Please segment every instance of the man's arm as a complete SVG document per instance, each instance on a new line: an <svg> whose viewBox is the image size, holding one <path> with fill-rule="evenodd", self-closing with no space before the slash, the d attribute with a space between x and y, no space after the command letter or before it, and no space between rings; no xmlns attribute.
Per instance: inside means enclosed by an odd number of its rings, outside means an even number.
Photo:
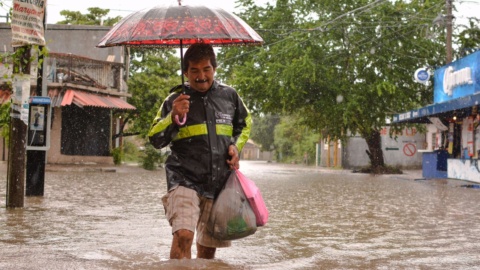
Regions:
<svg viewBox="0 0 480 270"><path fill-rule="evenodd" d="M237 148L238 152L241 152L245 144L248 140L250 135L252 120L250 113L240 97L238 96L236 107L236 114L234 118L233 125L233 129L232 142Z"/></svg>
<svg viewBox="0 0 480 270"><path fill-rule="evenodd" d="M150 130L148 134L149 140L154 147L158 149L162 148L168 145L176 135L178 132L178 127L172 120L172 106L169 101L170 95L163 103L158 112L153 122Z"/></svg>
<svg viewBox="0 0 480 270"><path fill-rule="evenodd" d="M238 97L236 107L236 114L234 118L233 125L232 144L229 146L228 151L230 158L227 162L232 170L235 169L239 169L240 152L245 144L248 140L250 133L252 121L251 116L248 110L243 102L240 97Z"/></svg>

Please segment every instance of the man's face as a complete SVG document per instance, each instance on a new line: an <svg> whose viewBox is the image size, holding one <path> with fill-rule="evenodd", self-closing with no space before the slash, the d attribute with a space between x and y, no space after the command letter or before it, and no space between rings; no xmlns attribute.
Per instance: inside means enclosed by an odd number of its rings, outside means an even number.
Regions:
<svg viewBox="0 0 480 270"><path fill-rule="evenodd" d="M209 59L205 59L198 62L194 63L190 61L188 69L185 75L187 77L190 84L191 88L199 92L205 92L209 90L214 81L215 69L212 65Z"/></svg>

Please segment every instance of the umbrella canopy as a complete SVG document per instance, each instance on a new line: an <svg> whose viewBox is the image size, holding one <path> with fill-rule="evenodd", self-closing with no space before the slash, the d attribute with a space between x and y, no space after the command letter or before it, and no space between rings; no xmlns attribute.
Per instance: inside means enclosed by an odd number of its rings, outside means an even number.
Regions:
<svg viewBox="0 0 480 270"><path fill-rule="evenodd" d="M263 45L263 39L253 29L237 16L222 9L218 8L193 5L182 6L180 0L178 6L158 6L132 13L123 19L112 28L101 40L97 47L125 46L132 47L180 47L181 65L181 69L183 73L183 45L187 46L198 42L202 42L213 46L250 45ZM183 125L186 121L186 114L182 121L178 120L178 114L175 119L178 125ZM184 78L181 74L183 93L185 93Z"/></svg>
<svg viewBox="0 0 480 270"><path fill-rule="evenodd" d="M263 44L263 39L248 25L239 17L220 8L191 5L183 6L179 5L177 6L158 6L132 13L123 19L112 28L101 40L97 47L128 46L178 47L184 45L188 45L199 42L209 43L213 46L244 45L259 45Z"/></svg>

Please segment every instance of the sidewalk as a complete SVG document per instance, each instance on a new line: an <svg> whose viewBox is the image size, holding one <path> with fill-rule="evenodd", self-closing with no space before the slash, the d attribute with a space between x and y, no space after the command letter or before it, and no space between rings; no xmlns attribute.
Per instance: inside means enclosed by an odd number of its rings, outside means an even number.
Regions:
<svg viewBox="0 0 480 270"><path fill-rule="evenodd" d="M140 165L136 164L124 164L116 166L117 165L88 163L89 164L46 164L45 169L46 172L110 172L114 173L116 172L120 173L131 172L137 172L146 171ZM8 163L5 161L0 162L0 172L7 172Z"/></svg>
<svg viewBox="0 0 480 270"><path fill-rule="evenodd" d="M100 164L47 164L45 168L45 172L111 172L116 173L114 172L122 173L127 172L146 171L140 165L136 164L124 164L120 165Z"/></svg>

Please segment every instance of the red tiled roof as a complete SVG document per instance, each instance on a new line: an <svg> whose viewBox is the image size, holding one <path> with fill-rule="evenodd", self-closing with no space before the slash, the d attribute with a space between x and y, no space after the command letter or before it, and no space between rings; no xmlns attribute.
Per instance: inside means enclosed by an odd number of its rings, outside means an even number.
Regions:
<svg viewBox="0 0 480 270"><path fill-rule="evenodd" d="M61 103L61 106L67 106L72 104L72 103L80 107L88 106L95 107L112 108L117 109L132 110L136 110L136 108L130 104L118 97L107 96L105 95L93 94L81 91L71 90L66 90L65 94Z"/></svg>

